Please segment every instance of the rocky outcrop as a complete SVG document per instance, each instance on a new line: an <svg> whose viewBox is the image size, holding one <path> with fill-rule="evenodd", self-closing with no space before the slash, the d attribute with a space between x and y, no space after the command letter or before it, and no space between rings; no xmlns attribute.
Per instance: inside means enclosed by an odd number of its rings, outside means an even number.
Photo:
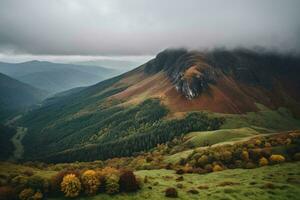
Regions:
<svg viewBox="0 0 300 200"><path fill-rule="evenodd" d="M217 77L217 73L215 69L208 65L203 61L204 58L202 54L198 52L189 52L183 49L177 50L166 50L158 54L156 58L152 60L145 64L145 73L156 73L160 71L164 71L168 76L174 85L177 91L181 92L186 98L191 99L199 95L209 89L209 84L214 84Z"/></svg>
<svg viewBox="0 0 300 200"><path fill-rule="evenodd" d="M220 77L229 77L236 81L249 86L264 88L271 91L278 82L283 85L287 84L290 88L290 82L293 82L293 87L295 91L300 90L300 81L299 77L300 71L300 61L299 57L284 55L273 53L259 52L243 49L229 51L220 49L216 50L203 52L195 51L188 51L184 49L168 49L158 54L155 58L144 65L144 69L145 73L152 74L162 71L166 73L174 85L176 89L188 99L192 99L209 90L211 85L216 83ZM293 92L295 96L299 97L296 92Z"/></svg>

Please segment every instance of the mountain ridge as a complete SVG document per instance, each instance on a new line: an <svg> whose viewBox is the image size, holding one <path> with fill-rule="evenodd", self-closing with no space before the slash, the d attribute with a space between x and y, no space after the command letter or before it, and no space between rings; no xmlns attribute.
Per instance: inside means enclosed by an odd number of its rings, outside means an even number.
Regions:
<svg viewBox="0 0 300 200"><path fill-rule="evenodd" d="M27 114L20 122L22 126L28 127L28 134L24 137L25 153L25 159L39 159L57 162L80 160L104 159L121 156L129 156L141 151L146 151L154 147L158 144L167 142L183 134L193 131L218 129L223 124L223 115L238 117L249 113L264 112L256 105L263 104L280 116L292 118L296 116L300 107L296 91L299 86L299 78L295 75L299 70L299 58L283 57L271 54L271 58L276 60L269 63L270 58L256 53L235 51L207 52L189 51L180 49L174 53L169 50L163 52L154 59L135 69L123 74L71 93L70 95L59 96L53 99L53 103L47 104ZM280 107L285 107L294 113L290 114L286 111L282 112ZM264 124L270 129L277 128L272 125ZM260 122L250 121L256 127ZM188 96L191 89L195 95ZM207 74L213 78L207 79ZM38 152L33 158L33 152ZM271 79L265 80L269 75ZM285 70L286 65L289 69ZM245 71L243 68L250 69ZM210 72L202 72L206 70Z"/></svg>
<svg viewBox="0 0 300 200"><path fill-rule="evenodd" d="M49 92L50 95L59 92L70 89L74 87L79 87L92 85L100 81L118 74L118 72L112 69L102 67L94 66L87 66L71 64L56 63L45 61L39 61L35 60L21 63L0 63L0 72L33 86Z"/></svg>

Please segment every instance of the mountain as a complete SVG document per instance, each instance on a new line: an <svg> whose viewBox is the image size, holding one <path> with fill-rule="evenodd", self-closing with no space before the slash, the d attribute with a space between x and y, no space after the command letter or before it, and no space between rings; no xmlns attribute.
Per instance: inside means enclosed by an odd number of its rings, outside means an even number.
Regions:
<svg viewBox="0 0 300 200"><path fill-rule="evenodd" d="M224 128L234 128L249 127L264 131L275 130L289 130L300 127L299 117L300 99L299 91L300 87L300 80L298 76L300 69L300 61L299 57L269 53L263 53L242 49L237 50L189 51L182 49L168 49L158 54L155 58L135 69L119 76L106 80L95 85L74 91L67 95L59 95L43 106L27 114L19 123L23 126L28 127L28 132L23 141L25 148L25 160L41 160L49 162L83 161L133 155L138 152L150 150L158 144L169 142L175 138L193 131L206 131Z"/></svg>
<svg viewBox="0 0 300 200"><path fill-rule="evenodd" d="M117 74L117 71L115 70L102 67L92 66L85 66L68 64L64 64L54 63L43 61L28 61L30 62L18 63L0 63L0 72L12 77L16 79L40 89L44 90L52 94L66 90L76 87L88 86L96 83L100 81L113 76Z"/></svg>
<svg viewBox="0 0 300 200"><path fill-rule="evenodd" d="M134 61L121 60L105 59L104 59L96 59L98 60L82 61L74 63L75 64L91 66L101 66L99 67L105 66L112 69L117 69L121 74L121 72L125 72L129 70L137 67L144 63L140 62Z"/></svg>
<svg viewBox="0 0 300 200"><path fill-rule="evenodd" d="M2 120L12 115L22 111L25 109L38 103L46 96L46 92L39 89L33 87L25 83L23 83L19 81L0 73L0 120Z"/></svg>

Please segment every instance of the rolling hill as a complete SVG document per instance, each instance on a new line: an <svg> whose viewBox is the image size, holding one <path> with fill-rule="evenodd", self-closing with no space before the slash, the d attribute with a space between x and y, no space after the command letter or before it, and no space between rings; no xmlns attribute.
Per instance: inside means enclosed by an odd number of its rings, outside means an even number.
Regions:
<svg viewBox="0 0 300 200"><path fill-rule="evenodd" d="M18 63L0 63L0 72L28 84L40 89L47 91L49 95L71 89L71 88L78 87L86 86L94 84L100 81L113 76L119 73L115 70L102 67L92 66L86 66L70 64L65 64L55 63L43 61L28 61L30 62Z"/></svg>
<svg viewBox="0 0 300 200"><path fill-rule="evenodd" d="M152 60L129 72L89 87L78 90L67 95L54 97L51 102L27 114L19 123L28 128L28 132L23 141L25 148L25 160L41 160L51 162L69 162L78 160L83 161L133 155L138 152L149 150L159 144L167 142L179 136L196 131L207 131L216 130L222 127L230 128L257 127L261 130L265 128L269 130L288 130L300 127L300 122L296 119L300 113L300 97L298 92L300 88L300 59L297 57L272 53L263 53L242 49L237 50L189 51L182 49L169 49L160 53Z"/></svg>
<svg viewBox="0 0 300 200"><path fill-rule="evenodd" d="M19 112L23 111L29 107L34 105L38 103L46 96L46 92L14 79L0 73L0 121L1 121Z"/></svg>

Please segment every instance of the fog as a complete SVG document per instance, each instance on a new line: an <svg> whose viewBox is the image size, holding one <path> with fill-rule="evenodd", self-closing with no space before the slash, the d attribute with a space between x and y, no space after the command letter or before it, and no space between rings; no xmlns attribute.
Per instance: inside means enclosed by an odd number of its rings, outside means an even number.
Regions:
<svg viewBox="0 0 300 200"><path fill-rule="evenodd" d="M19 58L59 58L63 60L68 58L77 57L85 58L101 56L111 57L138 56L146 57L153 56L163 49L175 47L184 47L194 49L203 49L219 47L233 48L238 47L246 47L251 48L258 46L285 52L300 52L300 11L300 0L253 0L249 1L241 0L213 0L209 1L193 0L89 0L0 0L0 59L13 61Z"/></svg>

